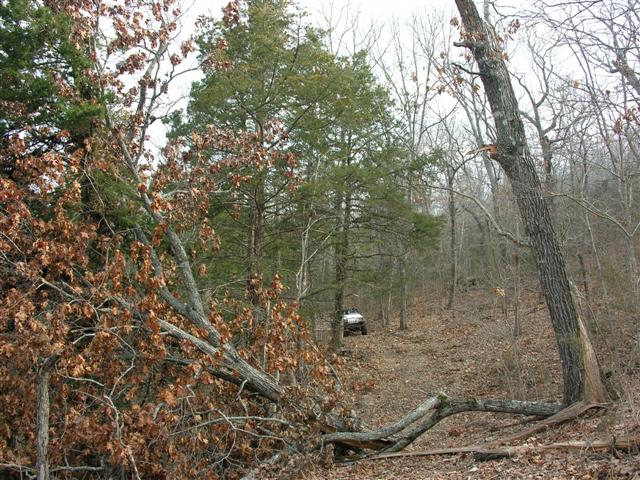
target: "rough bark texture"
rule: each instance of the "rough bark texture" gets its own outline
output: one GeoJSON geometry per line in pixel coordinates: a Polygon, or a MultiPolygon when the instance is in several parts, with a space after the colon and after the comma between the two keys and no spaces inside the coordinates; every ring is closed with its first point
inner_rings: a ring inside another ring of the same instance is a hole
{"type": "MultiPolygon", "coordinates": [[[[231,346],[227,344],[218,347],[212,345],[208,342],[193,336],[170,323],[163,320],[159,320],[159,325],[173,337],[188,341],[194,345],[202,352],[216,358],[220,356],[220,351],[222,351],[222,357],[225,368],[229,369],[228,376],[233,377],[234,373],[242,380],[246,388],[261,395],[263,397],[274,402],[278,402],[280,395],[280,387],[276,380],[261,370],[257,369],[242,359],[236,350],[231,346]]],[[[224,371],[222,375],[216,375],[224,379],[224,371]]]]}
{"type": "MultiPolygon", "coordinates": [[[[549,311],[554,330],[562,364],[564,385],[564,403],[570,404],[587,397],[593,400],[601,400],[585,390],[582,343],[578,318],[566,272],[565,261],[555,234],[549,211],[528,145],[522,120],[507,68],[491,27],[484,24],[472,0],[455,0],[466,32],[465,41],[458,45],[470,48],[478,65],[480,74],[495,121],[497,136],[497,160],[509,178],[531,246],[534,258],[539,271],[541,285],[549,311]]],[[[597,366],[587,366],[587,371],[592,373],[598,370],[597,366]]],[[[592,379],[597,385],[600,379],[592,379]]]]}
{"type": "Polygon", "coordinates": [[[456,218],[456,214],[455,195],[453,191],[453,187],[454,173],[451,173],[448,180],[449,194],[448,203],[450,227],[450,282],[446,309],[452,309],[454,305],[457,283],[457,263],[456,218]]]}
{"type": "Polygon", "coordinates": [[[407,282],[406,273],[406,267],[404,255],[399,258],[400,282],[400,319],[399,326],[400,330],[408,330],[407,315],[407,290],[406,286],[407,282]]]}
{"type": "Polygon", "coordinates": [[[398,452],[404,449],[427,431],[446,418],[459,413],[476,411],[481,412],[508,413],[525,415],[549,416],[557,413],[562,407],[558,404],[552,403],[509,400],[492,400],[461,399],[457,400],[448,400],[440,402],[435,410],[434,414],[426,418],[394,443],[394,444],[384,450],[388,452],[398,452]]]}
{"type": "Polygon", "coordinates": [[[365,442],[370,441],[379,440],[397,433],[405,428],[412,423],[421,418],[431,410],[439,405],[443,399],[439,396],[435,396],[429,398],[417,407],[407,415],[401,419],[391,424],[376,431],[366,432],[339,432],[327,434],[323,438],[323,443],[333,443],[347,441],[360,441],[365,442]]]}
{"type": "Polygon", "coordinates": [[[353,448],[380,450],[387,452],[400,452],[428,430],[447,417],[458,413],[475,411],[509,413],[524,415],[550,416],[558,413],[562,407],[558,403],[535,402],[511,400],[503,400],[451,399],[444,394],[440,394],[429,398],[398,421],[374,431],[363,432],[343,431],[327,433],[322,438],[323,443],[334,443],[353,448]],[[398,438],[389,438],[403,431],[407,431],[398,438]]]}
{"type": "Polygon", "coordinates": [[[266,205],[264,180],[261,175],[256,179],[256,184],[252,191],[249,213],[249,226],[247,246],[247,284],[251,302],[258,305],[259,301],[255,293],[256,288],[255,281],[262,278],[262,266],[264,254],[264,250],[266,215],[266,205]]]}
{"type": "Polygon", "coordinates": [[[46,359],[42,364],[39,369],[37,380],[37,443],[36,447],[37,451],[36,466],[36,470],[37,480],[49,480],[50,474],[48,458],[49,436],[49,425],[50,405],[49,392],[50,374],[51,370],[58,358],[58,354],[54,354],[46,359]]]}

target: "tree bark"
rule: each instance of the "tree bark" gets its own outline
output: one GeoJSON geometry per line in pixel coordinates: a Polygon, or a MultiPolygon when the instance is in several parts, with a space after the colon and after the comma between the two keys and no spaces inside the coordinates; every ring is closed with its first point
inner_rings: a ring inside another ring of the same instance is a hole
{"type": "Polygon", "coordinates": [[[264,253],[265,226],[266,222],[265,214],[266,210],[265,190],[264,180],[261,174],[257,179],[251,195],[248,219],[247,260],[246,266],[247,270],[247,286],[250,300],[253,305],[259,305],[260,300],[256,292],[259,286],[256,282],[262,281],[262,269],[264,253]]]}
{"type": "Polygon", "coordinates": [[[37,379],[37,443],[36,470],[37,480],[49,480],[50,476],[48,457],[49,437],[49,425],[50,405],[49,392],[50,376],[51,370],[60,355],[56,353],[44,360],[39,369],[37,379]]]}
{"type": "Polygon", "coordinates": [[[406,274],[406,268],[405,259],[403,255],[399,256],[400,284],[400,315],[399,330],[408,330],[407,317],[407,298],[406,285],[407,281],[406,274]]]}
{"type": "Polygon", "coordinates": [[[222,357],[224,367],[229,370],[228,374],[224,372],[216,375],[228,380],[233,379],[234,375],[241,379],[247,389],[257,393],[263,397],[274,402],[279,402],[281,390],[277,381],[263,371],[254,367],[244,360],[230,344],[224,344],[220,346],[214,346],[209,342],[194,336],[177,327],[171,323],[161,319],[158,322],[160,326],[172,336],[179,339],[188,341],[195,346],[202,352],[214,358],[222,357]]]}
{"type": "Polygon", "coordinates": [[[582,338],[579,321],[566,271],[565,261],[555,234],[550,214],[527,142],[524,128],[517,101],[503,57],[503,53],[498,46],[493,30],[483,22],[472,0],[455,0],[465,29],[464,41],[456,45],[470,48],[478,65],[479,71],[494,118],[497,135],[497,152],[495,158],[509,178],[531,246],[533,254],[539,273],[542,290],[550,313],[562,364],[564,403],[570,404],[584,398],[595,401],[604,401],[605,390],[600,378],[598,365],[585,365],[585,361],[595,361],[595,356],[584,356],[582,347],[587,339],[582,338]],[[597,376],[585,383],[585,375],[597,376]]]}
{"type": "Polygon", "coordinates": [[[342,197],[338,201],[338,211],[342,210],[341,223],[335,247],[335,284],[334,307],[332,326],[332,331],[331,346],[335,351],[342,347],[343,333],[344,329],[343,320],[344,299],[346,291],[348,251],[349,251],[349,231],[351,211],[351,193],[347,191],[344,197],[344,205],[342,205],[342,197]]]}
{"type": "Polygon", "coordinates": [[[455,195],[453,191],[453,183],[455,173],[450,173],[448,180],[449,195],[448,202],[448,206],[450,221],[450,282],[448,298],[446,307],[447,311],[453,309],[454,305],[457,286],[457,256],[456,233],[456,214],[455,195]]]}
{"type": "Polygon", "coordinates": [[[328,433],[322,436],[322,443],[335,443],[354,448],[362,448],[395,452],[401,451],[427,431],[444,419],[452,415],[465,412],[491,412],[541,416],[548,417],[559,413],[562,409],[561,405],[554,403],[505,400],[451,399],[443,393],[430,397],[398,421],[374,431],[360,432],[341,431],[328,433]],[[411,427],[413,427],[398,439],[390,439],[390,437],[411,427]]]}
{"type": "Polygon", "coordinates": [[[515,273],[514,300],[514,325],[513,336],[516,337],[520,336],[522,332],[520,301],[521,289],[521,278],[520,257],[518,252],[516,251],[513,256],[515,265],[515,273]]]}

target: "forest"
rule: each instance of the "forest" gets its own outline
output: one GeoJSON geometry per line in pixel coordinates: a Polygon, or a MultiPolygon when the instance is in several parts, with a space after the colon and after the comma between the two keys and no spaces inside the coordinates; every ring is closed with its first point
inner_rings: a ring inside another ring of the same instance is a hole
{"type": "Polygon", "coordinates": [[[200,14],[201,0],[0,0],[0,479],[211,479],[637,478],[640,467],[640,269],[638,263],[640,227],[640,2],[636,0],[481,0],[450,0],[449,11],[426,2],[409,17],[369,24],[345,2],[331,2],[320,17],[293,0],[233,0],[216,13],[200,14]],[[358,311],[363,322],[354,333],[345,319],[358,311]]]}

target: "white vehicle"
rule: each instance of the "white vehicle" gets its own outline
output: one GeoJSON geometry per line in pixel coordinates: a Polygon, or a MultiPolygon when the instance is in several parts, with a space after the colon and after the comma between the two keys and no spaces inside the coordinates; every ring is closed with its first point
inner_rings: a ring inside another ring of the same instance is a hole
{"type": "Polygon", "coordinates": [[[348,336],[352,331],[360,331],[363,335],[367,335],[368,331],[365,319],[355,308],[350,308],[350,309],[343,311],[344,336],[348,336]]]}

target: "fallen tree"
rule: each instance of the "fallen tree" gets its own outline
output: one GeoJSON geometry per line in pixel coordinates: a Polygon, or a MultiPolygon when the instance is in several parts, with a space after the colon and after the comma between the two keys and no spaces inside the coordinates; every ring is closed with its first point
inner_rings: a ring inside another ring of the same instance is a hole
{"type": "Polygon", "coordinates": [[[627,435],[620,437],[613,437],[605,439],[564,441],[547,444],[527,444],[494,448],[484,445],[448,448],[420,451],[405,452],[393,454],[381,454],[364,458],[364,460],[377,460],[409,456],[414,457],[427,456],[465,454],[472,454],[476,460],[485,461],[511,457],[518,455],[556,450],[574,450],[590,452],[615,453],[617,452],[636,453],[640,450],[640,435],[627,435]]]}
{"type": "MultiPolygon", "coordinates": [[[[547,430],[556,425],[575,419],[590,410],[604,408],[605,404],[590,404],[579,402],[567,408],[561,408],[559,404],[542,402],[497,401],[459,400],[450,400],[446,397],[440,396],[443,400],[437,400],[433,405],[434,410],[428,418],[421,423],[432,428],[440,421],[453,414],[473,411],[496,412],[547,417],[533,426],[515,434],[479,445],[438,449],[425,451],[399,452],[408,445],[406,436],[392,442],[388,441],[387,445],[381,449],[383,453],[364,456],[360,459],[372,460],[406,456],[420,456],[445,455],[463,453],[477,453],[481,457],[483,452],[504,452],[517,451],[522,447],[522,451],[526,451],[526,446],[521,446],[498,448],[502,445],[530,437],[536,433],[547,430]]],[[[624,445],[626,440],[621,440],[620,445],[624,445]]],[[[424,427],[413,431],[423,430],[424,427]]]]}
{"type": "Polygon", "coordinates": [[[502,400],[452,399],[443,393],[429,398],[398,421],[378,430],[358,432],[334,432],[324,434],[321,438],[323,444],[333,443],[346,448],[361,450],[363,449],[380,451],[385,453],[370,458],[388,458],[404,449],[425,433],[446,418],[456,414],[468,412],[481,412],[504,413],[548,418],[531,428],[512,436],[486,444],[480,447],[462,447],[462,449],[446,449],[433,451],[428,454],[470,452],[506,443],[528,437],[536,432],[547,429],[554,425],[571,420],[594,408],[603,408],[603,404],[587,404],[580,402],[564,409],[560,403],[502,400]]]}

